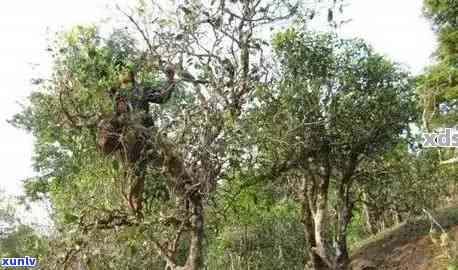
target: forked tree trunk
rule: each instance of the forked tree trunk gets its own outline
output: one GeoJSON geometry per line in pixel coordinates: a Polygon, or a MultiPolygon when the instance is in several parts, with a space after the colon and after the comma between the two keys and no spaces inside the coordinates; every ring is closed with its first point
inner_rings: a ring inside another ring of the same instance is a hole
{"type": "Polygon", "coordinates": [[[303,219],[308,254],[309,262],[305,269],[322,270],[349,270],[350,264],[346,238],[348,225],[351,219],[351,214],[352,206],[349,200],[348,188],[344,185],[338,190],[337,199],[339,202],[337,222],[336,241],[335,247],[332,246],[332,237],[329,232],[330,225],[328,217],[329,209],[328,202],[329,182],[329,178],[322,177],[316,189],[312,189],[316,194],[308,194],[307,181],[303,179],[302,195],[300,199],[302,207],[303,219]],[[310,197],[316,197],[315,201],[310,197]]]}
{"type": "Polygon", "coordinates": [[[377,222],[378,221],[374,219],[374,214],[372,210],[367,203],[369,199],[369,196],[367,192],[363,190],[362,194],[363,196],[363,200],[362,207],[365,223],[367,233],[368,232],[371,234],[375,235],[378,231],[377,222]]]}
{"type": "Polygon", "coordinates": [[[331,269],[327,265],[323,260],[314,250],[316,250],[315,228],[312,215],[309,209],[305,209],[304,214],[304,221],[303,219],[304,227],[304,231],[306,239],[306,245],[307,255],[309,259],[309,263],[305,267],[306,270],[309,270],[311,266],[311,268],[316,270],[320,269],[325,270],[331,269]]]}
{"type": "Polygon", "coordinates": [[[328,191],[329,179],[321,179],[321,182],[317,191],[317,197],[314,201],[308,193],[308,181],[304,177],[302,184],[302,190],[300,198],[299,197],[302,207],[303,219],[305,239],[307,244],[307,256],[309,257],[309,261],[305,268],[306,269],[321,270],[331,270],[330,261],[328,258],[329,252],[329,246],[328,248],[329,238],[326,230],[327,222],[327,193],[328,191]]]}
{"type": "Polygon", "coordinates": [[[202,256],[202,252],[204,232],[204,223],[203,210],[202,199],[200,195],[193,195],[190,200],[191,204],[190,206],[193,212],[191,219],[191,233],[190,247],[185,270],[196,270],[201,269],[203,262],[202,256]]]}
{"type": "Polygon", "coordinates": [[[349,268],[350,262],[348,251],[347,242],[347,231],[348,227],[351,217],[352,205],[350,201],[348,187],[343,183],[341,183],[337,192],[338,208],[337,220],[336,243],[336,247],[335,254],[336,252],[335,263],[335,270],[346,270],[349,268]]]}
{"type": "Polygon", "coordinates": [[[186,260],[185,265],[179,266],[174,263],[170,263],[166,266],[165,270],[198,270],[202,269],[203,265],[203,256],[202,254],[203,250],[204,228],[204,223],[203,208],[202,197],[198,194],[193,194],[189,199],[190,207],[192,214],[190,221],[190,238],[188,254],[186,260]]]}

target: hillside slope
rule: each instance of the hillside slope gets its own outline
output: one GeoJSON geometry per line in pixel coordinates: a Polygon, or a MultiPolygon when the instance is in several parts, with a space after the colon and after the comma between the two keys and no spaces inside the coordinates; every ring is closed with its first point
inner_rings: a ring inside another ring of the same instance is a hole
{"type": "MultiPolygon", "coordinates": [[[[370,270],[374,269],[381,270],[437,270],[446,269],[446,262],[444,254],[439,242],[433,240],[439,238],[439,234],[432,237],[430,233],[431,225],[431,221],[426,217],[420,217],[400,224],[377,235],[361,243],[352,253],[352,265],[354,270],[370,270]]],[[[449,234],[453,239],[458,239],[458,206],[441,210],[433,214],[434,217],[449,234]]]]}

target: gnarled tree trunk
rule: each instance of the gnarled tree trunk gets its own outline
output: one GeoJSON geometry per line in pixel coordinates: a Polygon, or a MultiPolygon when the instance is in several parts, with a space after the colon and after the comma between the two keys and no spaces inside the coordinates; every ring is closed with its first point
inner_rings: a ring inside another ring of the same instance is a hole
{"type": "Polygon", "coordinates": [[[348,225],[351,219],[351,213],[353,205],[350,199],[350,192],[351,182],[349,176],[345,176],[339,181],[336,194],[337,198],[337,207],[336,230],[334,236],[330,233],[328,196],[329,190],[330,177],[326,174],[316,174],[311,177],[303,177],[302,182],[301,195],[299,198],[302,208],[304,229],[306,238],[309,262],[305,269],[324,270],[348,270],[350,267],[350,262],[346,238],[348,225]]]}

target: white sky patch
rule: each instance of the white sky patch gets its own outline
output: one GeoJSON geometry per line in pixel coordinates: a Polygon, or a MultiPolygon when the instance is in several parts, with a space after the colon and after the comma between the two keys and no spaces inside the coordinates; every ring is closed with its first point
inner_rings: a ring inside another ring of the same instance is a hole
{"type": "Polygon", "coordinates": [[[359,37],[365,39],[374,47],[376,51],[385,54],[393,60],[407,65],[414,74],[419,74],[431,61],[431,56],[436,46],[434,34],[429,23],[422,15],[422,0],[348,0],[350,5],[344,9],[344,16],[352,19],[352,21],[345,25],[339,32],[346,37],[359,37]]]}
{"type": "MultiPolygon", "coordinates": [[[[36,1],[17,0],[15,1],[0,1],[0,63],[0,96],[2,103],[0,107],[0,171],[1,175],[0,189],[5,189],[7,193],[16,195],[22,193],[21,180],[34,175],[31,167],[32,147],[32,136],[9,125],[6,120],[21,109],[17,102],[23,102],[33,89],[30,83],[30,78],[49,75],[50,57],[46,51],[48,34],[48,28],[53,31],[69,27],[76,24],[97,22],[110,14],[106,7],[107,2],[112,5],[114,1],[102,0],[44,0],[36,1]],[[40,65],[34,68],[30,63],[36,63],[40,65]]],[[[435,40],[429,24],[421,15],[422,0],[347,0],[351,4],[344,11],[344,17],[354,19],[339,31],[344,37],[359,37],[363,38],[373,45],[376,51],[385,54],[395,61],[403,63],[410,67],[413,73],[418,73],[431,61],[430,56],[434,50],[435,40]]],[[[30,215],[31,220],[40,218],[45,212],[39,208],[35,208],[30,215]]],[[[128,0],[119,0],[121,4],[128,0]]]]}
{"type": "MultiPolygon", "coordinates": [[[[16,129],[5,121],[21,110],[18,102],[24,102],[26,97],[31,93],[32,87],[30,83],[31,78],[48,75],[51,60],[49,55],[46,51],[47,45],[48,31],[54,31],[80,23],[90,23],[101,19],[104,15],[104,1],[94,0],[65,1],[51,0],[29,1],[21,0],[14,1],[0,1],[0,8],[0,81],[0,98],[1,102],[0,113],[0,190],[5,190],[7,194],[16,195],[22,193],[21,180],[34,175],[31,164],[32,152],[32,136],[21,130],[16,129]],[[36,63],[40,66],[31,65],[36,63]]],[[[26,221],[36,221],[44,216],[44,207],[33,205],[26,221]]]]}

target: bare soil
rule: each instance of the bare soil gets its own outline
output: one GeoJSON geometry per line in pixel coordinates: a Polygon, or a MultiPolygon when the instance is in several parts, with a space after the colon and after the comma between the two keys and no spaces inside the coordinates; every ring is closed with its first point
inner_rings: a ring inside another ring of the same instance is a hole
{"type": "MultiPolygon", "coordinates": [[[[425,217],[420,217],[403,223],[393,228],[387,230],[369,239],[353,250],[352,255],[352,264],[353,270],[438,270],[447,269],[447,261],[444,255],[444,249],[440,247],[439,234],[431,233],[431,221],[425,217]]],[[[458,207],[452,207],[441,210],[434,214],[435,218],[448,233],[452,238],[458,240],[458,207]]]]}

